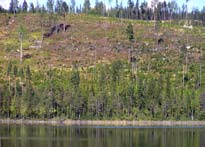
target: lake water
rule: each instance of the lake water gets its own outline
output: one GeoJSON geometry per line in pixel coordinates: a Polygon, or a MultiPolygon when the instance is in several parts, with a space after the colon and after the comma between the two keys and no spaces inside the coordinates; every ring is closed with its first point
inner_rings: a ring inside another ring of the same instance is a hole
{"type": "Polygon", "coordinates": [[[157,127],[153,128],[121,127],[86,127],[71,126],[73,127],[65,126],[60,126],[38,125],[0,125],[0,147],[205,147],[205,127],[196,127],[164,128],[157,127]]]}

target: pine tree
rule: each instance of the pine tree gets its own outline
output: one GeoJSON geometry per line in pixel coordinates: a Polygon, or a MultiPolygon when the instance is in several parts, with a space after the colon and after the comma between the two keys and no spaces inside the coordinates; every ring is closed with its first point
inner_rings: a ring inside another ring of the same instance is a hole
{"type": "Polygon", "coordinates": [[[27,65],[26,70],[26,78],[29,82],[31,79],[31,74],[30,67],[31,66],[27,65]]]}
{"type": "Polygon", "coordinates": [[[115,9],[118,10],[119,9],[119,5],[118,0],[116,0],[115,5],[115,9]]]}
{"type": "Polygon", "coordinates": [[[204,6],[201,12],[201,14],[202,16],[201,15],[202,25],[205,26],[205,6],[204,6]]]}
{"type": "Polygon", "coordinates": [[[63,14],[63,10],[62,6],[63,2],[62,0],[57,0],[56,3],[55,12],[56,12],[61,15],[63,14]]]}
{"type": "Polygon", "coordinates": [[[137,16],[135,17],[138,19],[140,19],[140,13],[139,4],[139,0],[137,0],[136,3],[135,7],[136,11],[135,9],[136,13],[137,16]]]}
{"type": "MultiPolygon", "coordinates": [[[[129,40],[131,44],[131,48],[134,48],[133,47],[132,43],[133,43],[135,38],[133,28],[133,26],[130,22],[129,25],[127,27],[126,32],[129,40]]],[[[128,64],[130,61],[131,57],[130,53],[131,54],[130,48],[129,47],[128,54],[128,64]]],[[[133,49],[131,49],[131,50],[132,50],[133,49]]]]}
{"type": "Polygon", "coordinates": [[[134,4],[132,0],[128,0],[128,17],[130,20],[133,16],[133,13],[132,13],[134,6],[134,4]]]}
{"type": "Polygon", "coordinates": [[[147,2],[143,2],[143,4],[142,2],[140,6],[141,14],[141,19],[146,20],[148,20],[147,12],[148,14],[147,9],[148,11],[148,3],[147,2]]]}
{"type": "Polygon", "coordinates": [[[22,63],[23,59],[23,42],[24,36],[26,32],[25,27],[22,25],[20,25],[19,30],[18,29],[19,33],[20,47],[20,63],[22,63]]]}
{"type": "Polygon", "coordinates": [[[64,1],[63,0],[62,6],[63,12],[66,13],[67,13],[69,9],[68,8],[68,4],[64,1]]]}
{"type": "Polygon", "coordinates": [[[144,108],[145,106],[144,101],[144,97],[145,99],[143,88],[144,90],[143,85],[143,76],[139,75],[138,79],[137,80],[137,89],[136,93],[137,91],[137,96],[136,103],[139,110],[145,109],[144,108]]]}
{"type": "Polygon", "coordinates": [[[163,102],[164,119],[165,118],[169,117],[170,113],[171,113],[170,110],[172,106],[171,91],[172,86],[171,85],[170,73],[167,73],[166,77],[166,81],[165,86],[166,84],[165,89],[165,96],[163,102]]]}
{"type": "Polygon", "coordinates": [[[25,1],[27,0],[24,0],[23,4],[22,8],[23,6],[22,10],[23,8],[23,12],[27,12],[28,6],[27,2],[25,1]]]}
{"type": "Polygon", "coordinates": [[[18,0],[11,0],[9,8],[9,12],[12,13],[14,13],[14,16],[16,14],[18,7],[18,2],[19,4],[18,0]]]}
{"type": "Polygon", "coordinates": [[[47,9],[49,13],[54,13],[54,0],[48,0],[47,3],[47,9]]]}
{"type": "Polygon", "coordinates": [[[35,8],[33,2],[31,2],[30,5],[30,12],[35,13],[35,8]]]}
{"type": "Polygon", "coordinates": [[[128,38],[130,42],[133,42],[135,38],[134,35],[133,26],[130,22],[129,25],[128,25],[126,30],[128,38]]]}
{"type": "Polygon", "coordinates": [[[38,14],[40,11],[40,5],[38,1],[38,0],[36,2],[36,8],[35,9],[38,14]]]}
{"type": "Polygon", "coordinates": [[[12,71],[12,64],[13,63],[9,62],[7,70],[7,76],[10,76],[12,71]]]}
{"type": "Polygon", "coordinates": [[[9,11],[7,10],[0,5],[0,13],[7,13],[9,11]]]}
{"type": "Polygon", "coordinates": [[[41,9],[41,13],[46,13],[46,9],[44,5],[42,5],[41,9]]]}
{"type": "Polygon", "coordinates": [[[18,74],[18,69],[16,65],[15,65],[13,69],[13,75],[16,77],[18,74]]]}
{"type": "Polygon", "coordinates": [[[12,69],[12,63],[10,61],[7,68],[7,75],[9,79],[9,90],[11,89],[10,86],[11,88],[11,83],[12,69]]]}
{"type": "Polygon", "coordinates": [[[75,13],[75,8],[76,4],[75,0],[71,0],[71,12],[75,13]]]}
{"type": "Polygon", "coordinates": [[[80,82],[80,74],[78,68],[75,66],[72,71],[71,74],[71,76],[70,81],[74,88],[77,90],[79,86],[80,82]]]}
{"type": "Polygon", "coordinates": [[[176,14],[178,9],[178,5],[176,1],[174,0],[168,3],[168,7],[170,15],[170,20],[174,19],[173,18],[173,14],[176,14]]]}
{"type": "Polygon", "coordinates": [[[21,79],[25,78],[24,77],[24,72],[23,68],[20,68],[19,73],[18,74],[21,79]]]}
{"type": "Polygon", "coordinates": [[[84,3],[83,12],[87,14],[87,12],[88,14],[91,8],[90,4],[90,0],[84,0],[84,3]]]}
{"type": "Polygon", "coordinates": [[[151,3],[151,5],[154,11],[153,13],[154,23],[155,21],[154,25],[155,31],[156,31],[158,27],[157,22],[158,9],[157,9],[159,1],[160,0],[152,0],[151,3]]]}
{"type": "Polygon", "coordinates": [[[103,2],[96,2],[95,9],[96,10],[96,14],[100,15],[104,15],[103,14],[104,5],[103,2]]]}

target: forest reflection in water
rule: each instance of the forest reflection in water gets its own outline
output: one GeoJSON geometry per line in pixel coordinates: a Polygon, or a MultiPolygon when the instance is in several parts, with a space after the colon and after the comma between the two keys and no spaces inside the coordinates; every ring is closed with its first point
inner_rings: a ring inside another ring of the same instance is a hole
{"type": "Polygon", "coordinates": [[[171,127],[167,128],[155,127],[142,127],[144,128],[136,127],[114,127],[80,126],[63,126],[41,125],[4,125],[0,124],[0,147],[205,147],[205,127],[171,127]]]}

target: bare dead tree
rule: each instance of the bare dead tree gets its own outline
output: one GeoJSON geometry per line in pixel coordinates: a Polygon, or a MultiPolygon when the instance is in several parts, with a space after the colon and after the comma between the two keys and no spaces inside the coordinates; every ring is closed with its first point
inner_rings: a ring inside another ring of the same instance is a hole
{"type": "Polygon", "coordinates": [[[20,48],[20,62],[22,65],[23,55],[23,40],[25,33],[25,29],[23,25],[22,24],[19,28],[19,34],[20,48]]]}

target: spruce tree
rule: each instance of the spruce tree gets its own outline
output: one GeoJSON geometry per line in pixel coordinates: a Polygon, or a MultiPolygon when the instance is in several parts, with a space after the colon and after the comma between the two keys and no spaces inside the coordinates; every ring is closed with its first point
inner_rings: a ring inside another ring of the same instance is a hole
{"type": "MultiPolygon", "coordinates": [[[[132,43],[133,43],[135,38],[134,35],[133,26],[130,22],[129,25],[127,27],[126,32],[129,40],[131,44],[131,48],[134,48],[133,47],[132,43]]],[[[128,64],[130,61],[131,57],[130,53],[131,54],[130,48],[129,47],[128,54],[128,64]]],[[[133,49],[131,49],[131,50],[132,50],[133,49]]]]}
{"type": "Polygon", "coordinates": [[[11,0],[9,8],[9,12],[12,13],[14,13],[14,16],[16,14],[18,7],[18,5],[19,1],[17,0],[11,0]]]}
{"type": "Polygon", "coordinates": [[[31,2],[30,5],[30,12],[35,13],[35,8],[33,2],[31,2]]]}
{"type": "Polygon", "coordinates": [[[47,9],[49,13],[54,13],[54,0],[48,0],[47,3],[47,9]]]}
{"type": "Polygon", "coordinates": [[[129,25],[128,25],[126,30],[128,38],[130,42],[133,42],[135,38],[134,35],[133,26],[130,22],[129,25]]]}
{"type": "Polygon", "coordinates": [[[25,1],[27,0],[24,0],[22,7],[23,11],[23,12],[27,12],[28,6],[27,2],[25,1]]]}
{"type": "Polygon", "coordinates": [[[87,12],[88,14],[91,8],[90,4],[90,0],[84,0],[84,3],[83,12],[87,14],[87,12]]]}
{"type": "Polygon", "coordinates": [[[71,0],[71,12],[75,13],[75,11],[76,1],[75,0],[71,0]]]}

